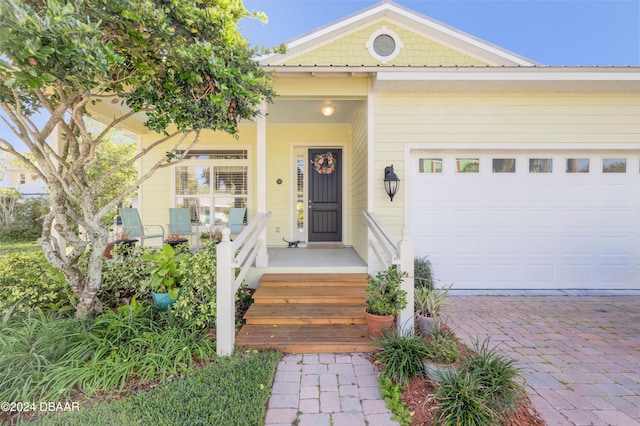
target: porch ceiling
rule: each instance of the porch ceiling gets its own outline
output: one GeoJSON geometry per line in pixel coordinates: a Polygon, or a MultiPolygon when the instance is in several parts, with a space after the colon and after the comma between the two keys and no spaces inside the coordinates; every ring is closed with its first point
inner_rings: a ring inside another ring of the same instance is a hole
{"type": "Polygon", "coordinates": [[[350,124],[354,113],[362,101],[356,100],[333,99],[329,97],[325,99],[292,100],[277,98],[273,104],[267,104],[267,124],[350,124]],[[321,108],[326,105],[330,105],[334,107],[334,114],[328,117],[324,116],[321,112],[321,108]]]}

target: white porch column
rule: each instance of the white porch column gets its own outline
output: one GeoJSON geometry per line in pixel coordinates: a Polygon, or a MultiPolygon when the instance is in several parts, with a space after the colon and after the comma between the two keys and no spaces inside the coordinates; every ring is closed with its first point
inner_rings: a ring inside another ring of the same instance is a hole
{"type": "MultiPolygon", "coordinates": [[[[267,141],[266,130],[266,118],[267,106],[264,101],[260,107],[261,113],[257,118],[257,151],[256,155],[257,167],[257,212],[266,214],[267,210],[267,155],[266,145],[267,141]]],[[[255,261],[256,267],[268,267],[267,236],[266,227],[261,233],[259,239],[260,240],[258,254],[255,261]]]]}
{"type": "Polygon", "coordinates": [[[222,241],[218,244],[216,253],[217,259],[216,282],[216,306],[217,310],[216,327],[216,338],[217,354],[221,356],[229,356],[233,354],[235,341],[235,292],[234,288],[235,274],[232,265],[234,261],[232,248],[232,244],[230,240],[230,229],[226,226],[222,231],[223,237],[222,241]]]}
{"type": "Polygon", "coordinates": [[[398,245],[398,254],[400,258],[400,265],[399,263],[400,272],[407,272],[408,275],[404,278],[401,285],[401,289],[407,292],[407,306],[398,314],[397,328],[399,333],[405,331],[413,334],[414,326],[414,247],[409,238],[409,230],[405,226],[402,230],[402,238],[398,245]]]}

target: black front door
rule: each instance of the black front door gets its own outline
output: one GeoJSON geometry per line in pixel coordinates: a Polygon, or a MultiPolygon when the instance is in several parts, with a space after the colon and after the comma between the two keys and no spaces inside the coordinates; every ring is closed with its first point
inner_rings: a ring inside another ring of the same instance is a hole
{"type": "Polygon", "coordinates": [[[310,162],[308,183],[309,189],[309,196],[308,213],[309,223],[308,238],[309,242],[342,242],[342,149],[309,149],[309,156],[310,162]]]}

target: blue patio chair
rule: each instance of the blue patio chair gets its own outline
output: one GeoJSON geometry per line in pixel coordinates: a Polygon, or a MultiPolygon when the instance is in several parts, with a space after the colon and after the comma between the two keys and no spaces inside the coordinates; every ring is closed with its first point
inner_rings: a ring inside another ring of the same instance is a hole
{"type": "Polygon", "coordinates": [[[119,209],[123,227],[130,237],[136,239],[140,239],[140,245],[143,245],[145,239],[161,238],[161,240],[164,240],[164,228],[160,225],[143,225],[140,218],[137,208],[121,208],[119,209]],[[159,227],[162,233],[156,233],[154,234],[146,232],[146,228],[151,227],[159,227]]]}
{"type": "MultiPolygon", "coordinates": [[[[236,235],[242,232],[244,225],[244,219],[246,212],[246,208],[231,208],[228,218],[227,225],[230,229],[232,235],[236,235]]],[[[210,228],[210,233],[213,234],[218,226],[212,224],[210,228]]]]}
{"type": "Polygon", "coordinates": [[[243,227],[244,219],[246,211],[246,208],[232,208],[230,211],[228,221],[228,225],[227,225],[230,229],[232,235],[241,233],[243,227]]]}
{"type": "Polygon", "coordinates": [[[191,222],[191,209],[187,208],[169,208],[170,217],[169,230],[169,234],[177,234],[185,236],[192,236],[196,234],[192,231],[191,222]]]}

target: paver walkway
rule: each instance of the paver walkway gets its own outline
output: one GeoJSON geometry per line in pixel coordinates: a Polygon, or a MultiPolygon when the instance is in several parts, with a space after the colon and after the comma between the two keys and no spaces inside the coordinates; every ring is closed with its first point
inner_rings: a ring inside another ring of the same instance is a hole
{"type": "Polygon", "coordinates": [[[378,371],[363,354],[307,354],[303,355],[286,355],[278,365],[265,419],[265,426],[290,426],[294,424],[300,426],[398,426],[397,422],[390,419],[391,414],[381,397],[378,381],[378,371]]]}
{"type": "Polygon", "coordinates": [[[506,354],[517,360],[529,385],[531,398],[535,406],[549,425],[605,425],[640,426],[640,296],[448,296],[447,303],[448,324],[458,336],[468,341],[490,337],[491,346],[496,346],[506,354]]]}

